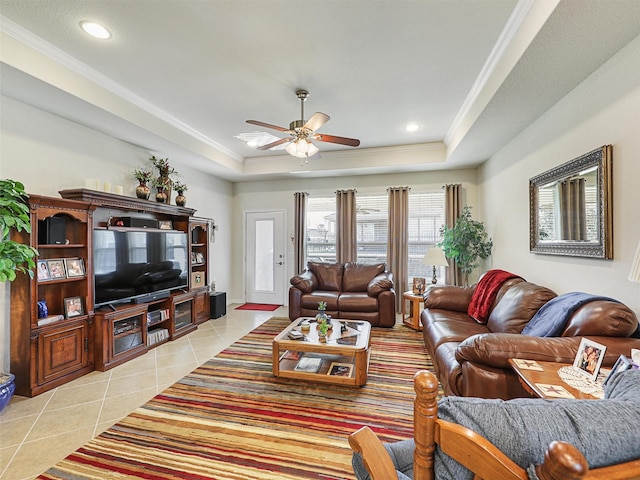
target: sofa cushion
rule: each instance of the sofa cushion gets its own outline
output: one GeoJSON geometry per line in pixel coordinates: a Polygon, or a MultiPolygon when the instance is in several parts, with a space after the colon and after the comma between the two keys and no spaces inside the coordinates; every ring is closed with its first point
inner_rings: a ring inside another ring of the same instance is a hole
{"type": "Polygon", "coordinates": [[[492,311],[487,322],[487,326],[491,332],[498,333],[520,333],[530,320],[543,305],[556,296],[556,293],[546,287],[542,287],[525,281],[513,282],[510,287],[497,300],[497,302],[492,311]]]}
{"type": "Polygon", "coordinates": [[[335,291],[342,291],[343,273],[344,268],[343,264],[336,263],[332,264],[324,263],[308,262],[308,268],[316,277],[318,281],[318,290],[335,291]]]}
{"type": "Polygon", "coordinates": [[[494,269],[486,272],[477,284],[468,307],[468,313],[471,318],[482,324],[486,324],[494,302],[503,284],[510,279],[517,278],[521,278],[510,272],[498,269],[494,269]]]}
{"type": "Polygon", "coordinates": [[[434,352],[440,344],[451,341],[460,342],[473,335],[483,333],[489,333],[488,329],[485,325],[479,324],[471,319],[466,313],[450,311],[429,309],[422,312],[421,316],[423,328],[423,334],[425,342],[429,351],[434,352]]]}
{"type": "MultiPolygon", "coordinates": [[[[564,400],[516,399],[508,401],[459,397],[445,397],[439,403],[438,414],[439,418],[470,428],[490,441],[521,467],[526,468],[531,465],[542,463],[545,451],[553,440],[569,442],[584,454],[591,469],[640,458],[640,430],[638,423],[640,412],[640,370],[630,370],[616,374],[617,383],[607,391],[612,400],[564,400]]],[[[436,453],[436,478],[453,479],[469,479],[474,478],[469,471],[446,456],[437,448],[436,453]]]]}
{"type": "Polygon", "coordinates": [[[372,265],[361,264],[349,262],[344,264],[344,270],[342,284],[342,290],[345,292],[366,292],[370,281],[379,274],[385,271],[385,265],[384,263],[372,265]]]}
{"type": "Polygon", "coordinates": [[[366,293],[360,292],[343,292],[338,299],[338,310],[341,312],[378,312],[378,303],[376,298],[368,296],[366,293]]]}
{"type": "Polygon", "coordinates": [[[303,295],[301,299],[301,307],[304,309],[317,311],[319,303],[321,301],[326,303],[326,308],[327,312],[334,312],[338,310],[338,301],[339,293],[332,291],[325,291],[317,290],[311,293],[303,295]]]}
{"type": "Polygon", "coordinates": [[[634,332],[638,327],[638,320],[634,312],[627,306],[617,301],[596,300],[587,303],[578,308],[571,317],[565,327],[562,336],[597,336],[620,337],[629,337],[633,336],[634,332]]]}

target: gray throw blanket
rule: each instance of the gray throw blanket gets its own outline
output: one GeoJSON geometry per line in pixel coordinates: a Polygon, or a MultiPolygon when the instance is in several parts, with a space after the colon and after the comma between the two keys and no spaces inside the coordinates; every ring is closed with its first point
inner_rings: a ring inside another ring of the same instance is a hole
{"type": "Polygon", "coordinates": [[[521,334],[525,335],[541,337],[553,337],[560,336],[570,318],[577,309],[586,303],[597,300],[604,300],[620,303],[616,300],[608,297],[600,296],[579,292],[571,292],[554,298],[542,306],[536,313],[521,332],[521,334]]]}

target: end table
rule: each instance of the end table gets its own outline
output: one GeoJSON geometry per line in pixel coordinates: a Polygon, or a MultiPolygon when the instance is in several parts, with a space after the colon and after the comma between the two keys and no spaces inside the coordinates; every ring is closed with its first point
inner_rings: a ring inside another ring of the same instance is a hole
{"type": "Polygon", "coordinates": [[[421,306],[424,304],[424,297],[420,294],[415,294],[411,291],[403,292],[402,299],[402,314],[403,324],[415,330],[420,331],[423,329],[420,319],[421,306]],[[406,306],[409,301],[409,312],[407,312],[406,306]]]}

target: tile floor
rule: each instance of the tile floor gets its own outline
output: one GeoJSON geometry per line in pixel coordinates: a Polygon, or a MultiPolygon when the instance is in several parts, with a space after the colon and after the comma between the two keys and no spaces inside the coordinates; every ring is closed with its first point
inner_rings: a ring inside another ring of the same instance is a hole
{"type": "Polygon", "coordinates": [[[182,338],[162,345],[133,360],[105,372],[94,372],[33,398],[14,396],[11,402],[0,414],[0,480],[25,480],[34,478],[124,417],[132,411],[246,334],[273,316],[287,316],[287,310],[284,306],[273,312],[246,311],[234,310],[237,305],[229,305],[226,316],[200,324],[197,330],[182,338]]]}

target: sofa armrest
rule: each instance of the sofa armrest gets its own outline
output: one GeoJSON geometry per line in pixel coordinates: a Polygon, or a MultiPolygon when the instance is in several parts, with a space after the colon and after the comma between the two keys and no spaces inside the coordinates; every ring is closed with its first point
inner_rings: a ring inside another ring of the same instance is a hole
{"type": "Polygon", "coordinates": [[[367,293],[369,296],[376,297],[381,293],[393,289],[393,274],[390,272],[382,272],[374,277],[369,283],[367,287],[367,293]]]}
{"type": "Polygon", "coordinates": [[[463,312],[467,312],[469,304],[475,288],[475,286],[462,287],[452,286],[439,286],[431,285],[426,289],[424,296],[424,307],[428,308],[448,310],[463,312]]]}
{"type": "Polygon", "coordinates": [[[290,280],[290,284],[294,287],[300,290],[304,293],[310,293],[318,287],[318,281],[315,275],[309,270],[305,270],[305,271],[298,275],[293,276],[290,280]]]}
{"type": "MultiPolygon", "coordinates": [[[[583,337],[537,337],[518,334],[496,333],[484,333],[471,336],[460,343],[456,351],[456,358],[460,363],[469,362],[499,368],[507,369],[511,368],[508,362],[509,358],[517,358],[573,364],[581,341],[583,337]]],[[[608,367],[612,366],[621,354],[629,355],[631,348],[640,348],[640,339],[617,337],[589,336],[588,338],[607,347],[602,365],[608,367]]]]}

